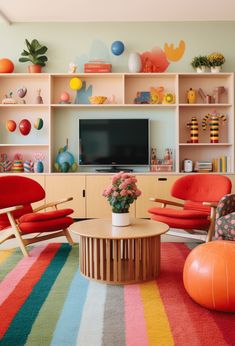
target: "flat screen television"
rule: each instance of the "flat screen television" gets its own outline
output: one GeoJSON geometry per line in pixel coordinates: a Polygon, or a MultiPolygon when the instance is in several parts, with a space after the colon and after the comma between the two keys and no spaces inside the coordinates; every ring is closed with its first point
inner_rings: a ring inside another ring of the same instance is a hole
{"type": "Polygon", "coordinates": [[[149,119],[79,119],[79,165],[105,166],[136,166],[149,165],[149,119]]]}

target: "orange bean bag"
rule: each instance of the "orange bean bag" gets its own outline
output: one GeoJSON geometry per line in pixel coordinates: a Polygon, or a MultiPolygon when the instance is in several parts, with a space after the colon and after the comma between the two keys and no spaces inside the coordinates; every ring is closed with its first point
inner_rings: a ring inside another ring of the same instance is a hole
{"type": "Polygon", "coordinates": [[[185,289],[194,301],[207,308],[214,310],[228,312],[235,312],[235,243],[230,241],[212,241],[198,246],[194,249],[191,252],[187,258],[184,266],[183,277],[185,289]]]}

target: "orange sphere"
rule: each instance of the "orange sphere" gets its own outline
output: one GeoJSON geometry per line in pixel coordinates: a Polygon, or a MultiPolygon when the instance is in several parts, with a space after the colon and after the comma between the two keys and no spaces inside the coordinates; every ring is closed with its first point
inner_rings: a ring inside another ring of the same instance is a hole
{"type": "Polygon", "coordinates": [[[12,61],[6,58],[2,58],[4,59],[0,59],[0,73],[12,73],[14,70],[14,65],[12,61]]]}
{"type": "Polygon", "coordinates": [[[229,312],[235,312],[235,243],[231,241],[212,241],[198,246],[191,251],[185,262],[183,275],[184,285],[187,292],[193,300],[205,307],[214,310],[229,312]]]}
{"type": "Polygon", "coordinates": [[[6,127],[9,132],[14,132],[16,129],[16,122],[13,120],[8,120],[6,124],[6,127]]]}

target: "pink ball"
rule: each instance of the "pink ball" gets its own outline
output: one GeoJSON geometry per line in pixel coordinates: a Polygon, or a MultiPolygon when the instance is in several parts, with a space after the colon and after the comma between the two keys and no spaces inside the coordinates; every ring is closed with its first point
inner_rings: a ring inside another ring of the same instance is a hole
{"type": "Polygon", "coordinates": [[[66,92],[62,92],[60,96],[60,100],[64,102],[68,102],[70,98],[70,95],[66,92]]]}

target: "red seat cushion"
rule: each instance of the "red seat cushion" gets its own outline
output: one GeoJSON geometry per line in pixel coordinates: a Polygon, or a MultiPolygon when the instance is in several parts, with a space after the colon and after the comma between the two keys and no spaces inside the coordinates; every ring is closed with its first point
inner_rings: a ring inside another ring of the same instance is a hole
{"type": "Polygon", "coordinates": [[[40,233],[47,232],[56,231],[64,229],[68,227],[74,222],[72,218],[70,217],[61,217],[59,218],[42,221],[23,222],[19,224],[20,229],[23,234],[36,233],[40,233]]]}
{"type": "Polygon", "coordinates": [[[171,228],[186,229],[199,229],[204,230],[208,229],[210,222],[207,218],[189,218],[191,219],[181,218],[168,217],[161,215],[156,215],[152,214],[150,219],[157,221],[165,223],[171,228]]]}
{"type": "Polygon", "coordinates": [[[73,210],[69,208],[66,209],[56,210],[55,210],[47,212],[33,213],[29,213],[24,215],[19,218],[19,222],[21,223],[26,222],[33,222],[50,220],[64,217],[69,215],[73,213],[73,210]]]}
{"type": "Polygon", "coordinates": [[[204,212],[196,210],[191,210],[166,208],[154,207],[156,208],[151,208],[147,211],[152,214],[164,216],[170,218],[190,219],[203,219],[207,218],[209,214],[206,212],[204,212]]]}

